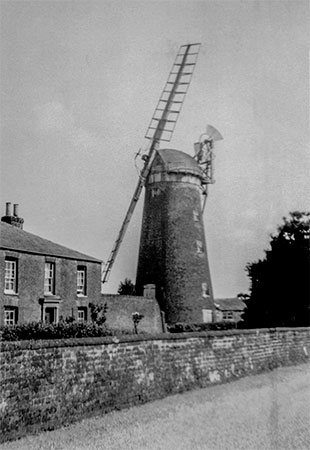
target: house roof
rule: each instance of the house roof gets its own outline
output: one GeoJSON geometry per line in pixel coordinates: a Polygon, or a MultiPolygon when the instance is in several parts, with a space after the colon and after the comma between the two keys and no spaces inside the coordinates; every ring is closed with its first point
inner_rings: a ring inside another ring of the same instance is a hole
{"type": "Polygon", "coordinates": [[[215,299],[214,301],[216,308],[222,311],[243,311],[246,307],[246,305],[243,301],[237,297],[233,298],[229,298],[215,299]]]}
{"type": "Polygon", "coordinates": [[[191,173],[198,176],[202,177],[202,171],[195,159],[190,155],[181,151],[173,149],[164,149],[160,150],[157,150],[157,153],[160,157],[164,165],[165,170],[168,172],[172,172],[191,173]]]}
{"type": "Polygon", "coordinates": [[[15,226],[0,221],[1,226],[0,229],[0,248],[2,249],[25,253],[52,256],[66,259],[70,259],[101,263],[100,260],[63,246],[25,231],[15,226]]]}

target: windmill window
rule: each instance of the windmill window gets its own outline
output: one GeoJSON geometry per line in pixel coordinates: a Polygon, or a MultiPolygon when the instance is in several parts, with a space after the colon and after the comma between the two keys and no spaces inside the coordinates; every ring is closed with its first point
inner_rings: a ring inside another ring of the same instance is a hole
{"type": "Polygon", "coordinates": [[[18,293],[17,292],[17,259],[7,258],[5,261],[5,285],[4,289],[5,293],[12,294],[18,293]]]}
{"type": "Polygon", "coordinates": [[[202,282],[202,296],[205,297],[206,297],[210,296],[209,291],[208,285],[205,281],[203,284],[202,282]]]}
{"type": "Polygon", "coordinates": [[[196,248],[197,254],[202,254],[203,252],[203,245],[202,241],[198,240],[196,240],[196,248]]]}
{"type": "Polygon", "coordinates": [[[86,296],[86,267],[84,266],[78,266],[77,271],[77,294],[82,296],[86,296]]]}
{"type": "Polygon", "coordinates": [[[195,222],[198,222],[199,220],[199,215],[198,211],[194,210],[193,213],[193,218],[195,222]]]}
{"type": "Polygon", "coordinates": [[[160,195],[160,191],[161,192],[159,188],[153,188],[152,191],[152,196],[153,198],[160,195]]]}
{"type": "Polygon", "coordinates": [[[203,316],[203,322],[206,323],[211,323],[212,321],[212,310],[210,309],[204,309],[202,310],[203,316]]]}

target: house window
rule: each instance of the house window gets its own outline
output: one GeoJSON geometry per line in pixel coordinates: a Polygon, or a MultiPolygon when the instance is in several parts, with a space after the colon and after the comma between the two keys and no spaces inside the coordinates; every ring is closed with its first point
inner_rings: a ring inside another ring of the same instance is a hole
{"type": "Polygon", "coordinates": [[[227,312],[223,312],[223,320],[232,320],[233,318],[233,312],[229,311],[225,311],[227,312]]]}
{"type": "Polygon", "coordinates": [[[17,308],[11,307],[5,307],[4,310],[4,325],[9,325],[7,326],[15,325],[17,322],[17,308]]]}
{"type": "Polygon", "coordinates": [[[50,295],[54,295],[55,291],[55,264],[53,263],[49,262],[45,263],[45,270],[44,289],[44,293],[50,295]]]}
{"type": "Polygon", "coordinates": [[[202,254],[203,252],[203,245],[202,241],[198,240],[196,240],[196,248],[197,254],[202,254]]]}
{"type": "Polygon", "coordinates": [[[17,260],[11,259],[6,259],[5,262],[5,293],[17,293],[17,260]]]}
{"type": "Polygon", "coordinates": [[[87,308],[85,307],[79,307],[78,310],[78,314],[77,318],[78,322],[82,323],[83,322],[87,321],[87,308]]]}
{"type": "Polygon", "coordinates": [[[85,296],[86,294],[86,267],[84,266],[78,266],[77,271],[77,294],[85,296]]]}

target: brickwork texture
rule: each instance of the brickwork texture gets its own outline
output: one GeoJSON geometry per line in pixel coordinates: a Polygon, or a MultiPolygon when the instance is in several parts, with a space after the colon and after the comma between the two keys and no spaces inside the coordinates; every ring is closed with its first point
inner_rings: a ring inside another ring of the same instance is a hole
{"type": "Polygon", "coordinates": [[[26,253],[19,253],[0,250],[0,324],[3,324],[3,315],[4,307],[13,306],[18,308],[18,323],[23,323],[42,320],[43,318],[41,302],[44,298],[44,270],[45,262],[54,262],[56,269],[55,280],[55,296],[60,297],[59,308],[59,316],[67,317],[72,315],[77,317],[77,306],[87,306],[90,302],[97,303],[102,302],[101,287],[101,265],[85,261],[86,262],[54,257],[48,257],[40,255],[30,255],[26,253]],[[18,293],[13,295],[4,293],[5,256],[12,256],[18,259],[18,293]],[[84,265],[87,271],[87,297],[83,298],[78,297],[76,290],[76,273],[78,265],[84,265]]]}
{"type": "Polygon", "coordinates": [[[102,294],[101,303],[107,305],[106,322],[107,327],[113,329],[133,331],[133,325],[132,314],[137,312],[143,315],[143,319],[139,322],[138,327],[139,332],[160,333],[163,331],[163,326],[158,302],[154,299],[148,299],[144,297],[134,296],[127,296],[115,294],[102,294]]]}
{"type": "MultiPolygon", "coordinates": [[[[200,176],[192,174],[192,167],[181,169],[165,169],[158,155],[154,160],[148,180],[145,187],[145,196],[136,284],[137,293],[142,294],[143,286],[150,283],[156,285],[156,297],[160,305],[161,310],[165,312],[167,323],[185,322],[190,323],[198,323],[203,322],[203,309],[213,309],[213,295],[201,206],[201,197],[200,176]],[[206,291],[203,296],[203,284],[206,291]]],[[[191,164],[197,166],[198,175],[200,170],[194,159],[191,164]]],[[[175,155],[182,155],[182,152],[174,151],[175,155]]]]}
{"type": "Polygon", "coordinates": [[[1,440],[4,441],[17,438],[27,434],[58,427],[99,412],[105,412],[153,400],[189,389],[227,381],[249,374],[254,374],[280,366],[307,362],[310,351],[310,328],[294,329],[252,330],[181,334],[142,335],[104,338],[89,338],[76,340],[7,342],[1,342],[0,391],[0,406],[1,440]]]}

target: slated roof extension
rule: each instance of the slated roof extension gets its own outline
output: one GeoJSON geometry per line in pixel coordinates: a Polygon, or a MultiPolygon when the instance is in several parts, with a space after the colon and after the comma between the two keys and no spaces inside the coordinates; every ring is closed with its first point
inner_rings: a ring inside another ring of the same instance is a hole
{"type": "Polygon", "coordinates": [[[229,298],[215,299],[214,301],[216,308],[222,311],[243,311],[246,307],[246,305],[243,301],[237,297],[233,298],[229,298]]]}
{"type": "Polygon", "coordinates": [[[0,249],[32,254],[51,256],[67,259],[85,261],[97,263],[101,263],[100,260],[63,246],[25,231],[19,228],[1,221],[0,236],[0,249]]]}

